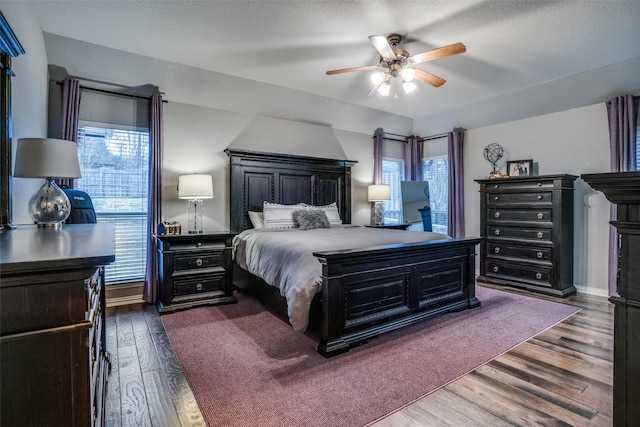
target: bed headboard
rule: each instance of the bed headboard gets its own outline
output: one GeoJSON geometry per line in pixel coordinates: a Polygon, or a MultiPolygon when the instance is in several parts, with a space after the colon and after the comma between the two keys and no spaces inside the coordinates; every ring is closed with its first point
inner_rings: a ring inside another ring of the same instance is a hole
{"type": "Polygon", "coordinates": [[[238,232],[252,227],[247,211],[262,211],[263,201],[285,204],[305,203],[319,206],[336,202],[343,223],[351,223],[351,167],[356,161],[339,160],[298,156],[284,154],[266,153],[243,150],[225,149],[230,159],[230,227],[232,232],[238,232]]]}

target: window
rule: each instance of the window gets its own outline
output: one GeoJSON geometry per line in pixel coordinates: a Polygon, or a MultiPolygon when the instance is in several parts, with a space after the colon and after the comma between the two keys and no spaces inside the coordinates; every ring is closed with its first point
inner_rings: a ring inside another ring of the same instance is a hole
{"type": "Polygon", "coordinates": [[[382,183],[390,186],[390,200],[383,202],[384,213],[383,224],[403,224],[402,211],[401,186],[400,182],[404,179],[404,160],[387,159],[383,159],[382,164],[382,183]]]}
{"type": "Polygon", "coordinates": [[[78,131],[77,145],[82,177],[76,181],[76,187],[88,193],[92,199],[99,223],[113,223],[115,230],[115,262],[105,268],[106,283],[117,283],[139,281],[144,279],[146,264],[148,179],[149,175],[149,132],[117,128],[92,126],[81,122],[78,131]]]}
{"type": "MultiPolygon", "coordinates": [[[[423,159],[423,180],[429,181],[430,202],[433,231],[448,234],[448,156],[439,156],[423,159]]],[[[384,202],[384,224],[403,224],[402,209],[402,202],[400,186],[400,182],[404,180],[404,160],[384,158],[382,164],[383,183],[390,186],[391,200],[384,202]]]]}
{"type": "Polygon", "coordinates": [[[429,189],[432,224],[433,231],[448,234],[448,156],[439,156],[423,160],[423,180],[429,181],[429,189]]]}

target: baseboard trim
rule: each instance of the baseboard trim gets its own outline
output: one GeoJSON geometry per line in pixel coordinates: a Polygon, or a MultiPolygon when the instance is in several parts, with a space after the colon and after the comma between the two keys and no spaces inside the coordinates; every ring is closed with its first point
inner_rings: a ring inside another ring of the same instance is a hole
{"type": "Polygon", "coordinates": [[[578,293],[608,298],[609,296],[608,290],[597,288],[596,288],[574,285],[578,293]]]}
{"type": "Polygon", "coordinates": [[[106,307],[113,307],[132,304],[137,304],[145,302],[141,295],[133,295],[131,296],[125,296],[121,297],[107,298],[107,302],[106,307]]]}

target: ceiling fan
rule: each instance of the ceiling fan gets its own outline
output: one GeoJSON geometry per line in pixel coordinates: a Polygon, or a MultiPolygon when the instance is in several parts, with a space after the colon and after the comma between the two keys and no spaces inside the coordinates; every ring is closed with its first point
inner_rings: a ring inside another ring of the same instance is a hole
{"type": "Polygon", "coordinates": [[[406,93],[413,91],[416,87],[412,80],[417,79],[436,88],[442,85],[447,81],[439,77],[417,68],[413,67],[413,65],[462,53],[466,52],[466,46],[460,42],[421,53],[412,56],[405,50],[397,47],[403,37],[397,34],[392,34],[387,37],[376,35],[368,37],[380,54],[379,65],[371,65],[326,71],[327,75],[341,74],[351,72],[373,70],[381,70],[372,76],[373,87],[368,96],[378,93],[384,96],[388,96],[391,86],[390,81],[392,77],[401,77],[403,81],[403,87],[406,93]]]}

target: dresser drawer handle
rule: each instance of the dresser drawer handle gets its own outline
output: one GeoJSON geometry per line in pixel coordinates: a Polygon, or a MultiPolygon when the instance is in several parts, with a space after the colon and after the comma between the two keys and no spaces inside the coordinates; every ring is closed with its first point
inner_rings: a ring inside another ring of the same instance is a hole
{"type": "Polygon", "coordinates": [[[496,247],[495,246],[494,251],[496,254],[500,253],[500,249],[501,251],[500,247],[496,247]]]}
{"type": "Polygon", "coordinates": [[[495,196],[494,199],[496,201],[500,200],[499,199],[499,196],[495,196]]]}
{"type": "Polygon", "coordinates": [[[542,280],[542,273],[538,272],[536,274],[536,279],[540,280],[541,278],[542,280]]]}
{"type": "Polygon", "coordinates": [[[537,238],[542,239],[544,235],[543,232],[538,232],[537,234],[537,238]]]}
{"type": "Polygon", "coordinates": [[[500,229],[496,229],[495,228],[494,233],[496,236],[500,235],[500,229]]]}
{"type": "Polygon", "coordinates": [[[499,218],[501,214],[499,213],[501,212],[495,212],[494,216],[495,218],[499,218]]]}
{"type": "Polygon", "coordinates": [[[495,189],[498,189],[499,187],[498,183],[497,185],[496,183],[494,186],[495,189]]]}
{"type": "Polygon", "coordinates": [[[200,292],[201,291],[205,288],[204,287],[202,283],[197,283],[196,286],[196,291],[200,292]]]}
{"type": "Polygon", "coordinates": [[[537,219],[541,220],[542,218],[543,220],[544,215],[543,213],[537,213],[537,219]]]}
{"type": "Polygon", "coordinates": [[[493,271],[497,273],[499,271],[499,267],[498,266],[494,266],[493,271]]]}
{"type": "Polygon", "coordinates": [[[542,195],[538,195],[537,198],[538,200],[542,200],[543,198],[543,196],[542,195]]]}
{"type": "Polygon", "coordinates": [[[537,185],[538,187],[542,187],[543,184],[540,182],[538,182],[537,185]]]}
{"type": "Polygon", "coordinates": [[[202,243],[201,242],[197,242],[196,245],[196,247],[201,247],[202,245],[202,243]]]}
{"type": "Polygon", "coordinates": [[[202,266],[203,264],[203,260],[201,258],[197,258],[195,262],[198,267],[202,266]]]}
{"type": "Polygon", "coordinates": [[[538,253],[537,251],[537,258],[539,258],[539,259],[543,258],[543,254],[540,250],[538,253]]]}

